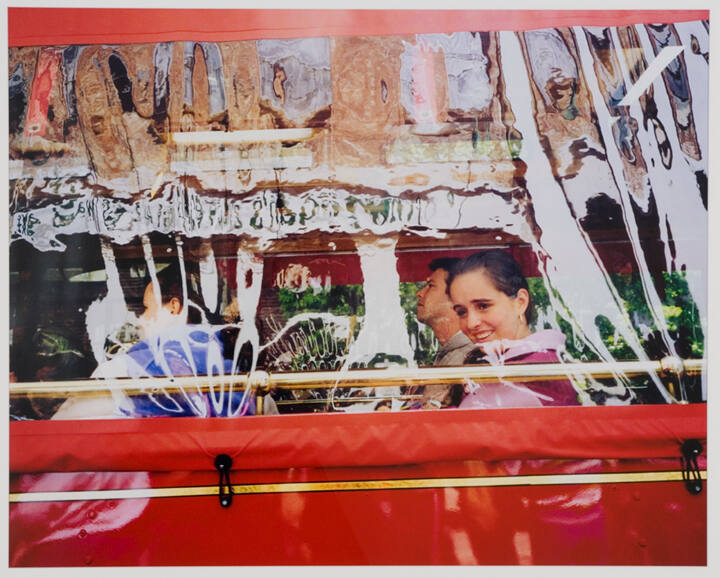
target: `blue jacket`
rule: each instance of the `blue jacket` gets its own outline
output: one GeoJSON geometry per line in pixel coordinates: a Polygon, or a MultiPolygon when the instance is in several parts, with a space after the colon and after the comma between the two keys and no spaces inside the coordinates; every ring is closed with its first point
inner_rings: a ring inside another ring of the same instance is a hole
{"type": "MultiPolygon", "coordinates": [[[[183,325],[137,343],[127,352],[129,377],[177,377],[219,375],[232,375],[233,360],[223,357],[223,347],[218,332],[212,326],[194,325],[183,325]]],[[[210,392],[203,393],[196,389],[187,387],[181,393],[168,393],[161,389],[130,398],[133,407],[131,412],[126,412],[135,417],[154,416],[201,416],[205,417],[255,415],[255,398],[249,394],[243,402],[244,390],[230,390],[230,384],[221,386],[214,386],[210,392]]]]}

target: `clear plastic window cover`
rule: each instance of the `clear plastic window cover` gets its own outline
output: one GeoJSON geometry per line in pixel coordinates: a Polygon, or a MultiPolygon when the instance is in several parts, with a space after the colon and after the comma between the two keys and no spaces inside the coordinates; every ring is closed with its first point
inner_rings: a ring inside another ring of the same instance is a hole
{"type": "MultiPolygon", "coordinates": [[[[11,332],[11,418],[176,416],[235,416],[283,412],[401,410],[415,407],[446,384],[410,384],[444,353],[437,328],[418,319],[418,299],[435,257],[462,257],[497,246],[513,255],[523,269],[532,303],[531,333],[554,332],[565,338],[551,348],[578,405],[695,402],[706,400],[706,372],[668,374],[662,367],[627,374],[624,362],[703,359],[707,320],[707,22],[604,28],[563,28],[513,33],[461,33],[351,39],[204,43],[182,42],[139,45],[14,48],[10,50],[11,332]],[[664,48],[683,48],[633,103],[617,105],[664,48]],[[384,369],[406,378],[348,387],[360,369],[384,369]],[[314,387],[308,371],[332,372],[335,376],[314,387]],[[610,363],[609,375],[593,375],[593,363],[610,363]],[[346,66],[353,56],[363,65],[351,75],[346,66]],[[164,285],[173,275],[180,282],[172,291],[164,285]],[[61,396],[37,385],[56,384],[61,396]],[[196,132],[196,142],[173,137],[196,132]],[[260,66],[245,63],[252,53],[260,66]]],[[[459,376],[455,403],[436,395],[435,406],[454,406],[473,395],[480,407],[542,406],[553,396],[523,380],[500,376],[492,384],[459,376]]],[[[471,362],[503,366],[508,349],[483,347],[471,362]]]]}

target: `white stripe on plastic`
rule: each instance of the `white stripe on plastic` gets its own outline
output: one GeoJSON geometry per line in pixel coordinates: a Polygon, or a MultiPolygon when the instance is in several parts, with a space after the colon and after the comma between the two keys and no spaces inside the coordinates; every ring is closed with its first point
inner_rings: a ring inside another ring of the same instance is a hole
{"type": "Polygon", "coordinates": [[[684,46],[667,46],[657,56],[627,93],[617,106],[627,106],[636,101],[650,86],[656,78],[668,65],[672,61],[684,50],[684,46]]]}

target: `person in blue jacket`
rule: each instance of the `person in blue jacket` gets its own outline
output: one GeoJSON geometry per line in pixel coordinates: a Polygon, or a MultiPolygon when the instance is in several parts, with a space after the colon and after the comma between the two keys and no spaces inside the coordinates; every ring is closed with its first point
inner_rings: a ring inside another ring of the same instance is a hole
{"type": "MultiPolygon", "coordinates": [[[[151,280],[146,286],[143,297],[144,313],[138,318],[142,339],[126,352],[99,365],[92,376],[108,379],[123,377],[135,378],[211,376],[240,373],[235,366],[233,328],[220,327],[201,322],[199,309],[192,307],[183,290],[182,276],[177,266],[171,265],[157,274],[156,283],[151,280]],[[156,297],[155,287],[159,288],[160,298],[156,297]]],[[[144,394],[128,396],[116,390],[110,395],[93,399],[70,399],[61,406],[52,419],[73,419],[115,417],[199,416],[203,417],[252,415],[256,413],[256,397],[228,384],[214,385],[210,391],[201,392],[198,387],[185,385],[178,391],[167,391],[162,387],[154,388],[150,380],[150,387],[144,394]]],[[[268,405],[263,413],[277,413],[277,407],[267,395],[268,405]]],[[[241,358],[236,363],[241,366],[245,360],[241,358]]]]}

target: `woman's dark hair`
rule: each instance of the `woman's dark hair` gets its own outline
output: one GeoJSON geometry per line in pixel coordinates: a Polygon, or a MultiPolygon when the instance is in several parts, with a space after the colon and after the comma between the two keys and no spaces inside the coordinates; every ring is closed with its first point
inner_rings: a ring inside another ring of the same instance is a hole
{"type": "Polygon", "coordinates": [[[528,325],[533,320],[534,309],[527,281],[519,265],[512,256],[501,250],[496,249],[487,251],[474,253],[458,262],[449,272],[447,283],[447,290],[448,294],[452,283],[457,276],[474,271],[483,271],[491,280],[496,289],[510,297],[515,297],[520,289],[524,289],[528,292],[529,302],[524,314],[528,325]]]}

